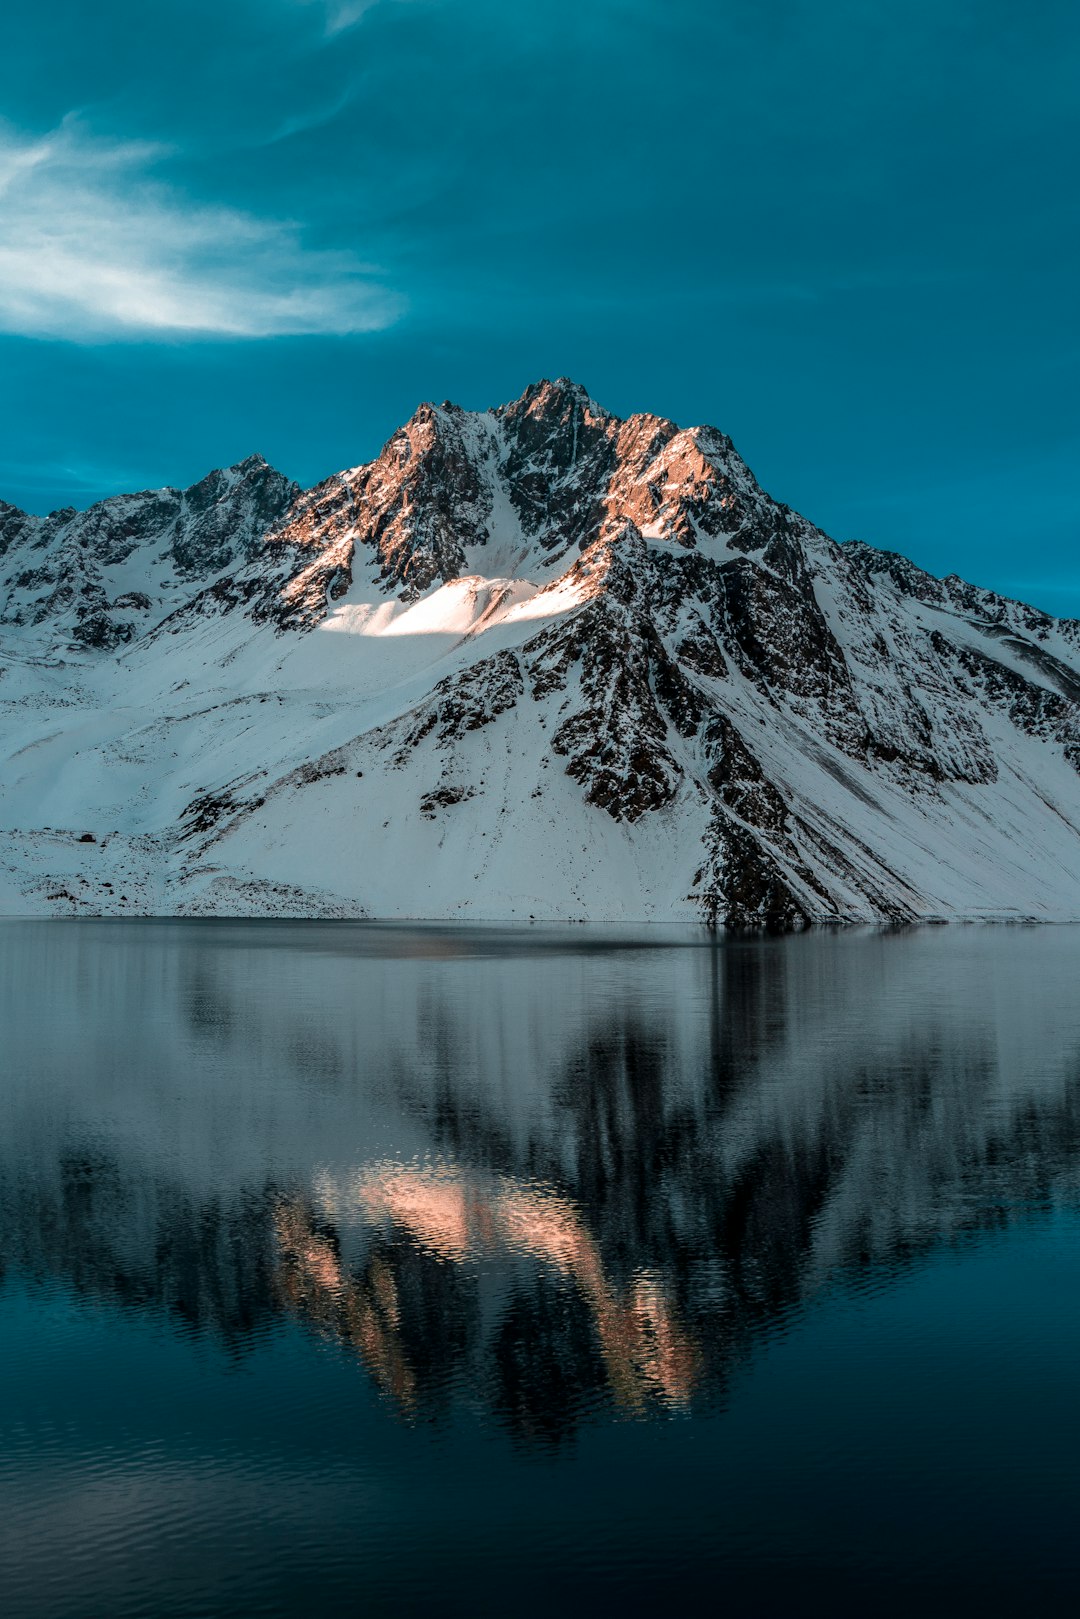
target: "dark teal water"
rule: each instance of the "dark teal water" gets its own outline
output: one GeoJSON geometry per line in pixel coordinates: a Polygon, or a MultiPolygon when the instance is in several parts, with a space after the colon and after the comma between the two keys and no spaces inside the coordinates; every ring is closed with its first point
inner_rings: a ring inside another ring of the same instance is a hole
{"type": "Polygon", "coordinates": [[[722,943],[663,932],[219,923],[0,923],[0,1602],[5,1616],[598,1613],[718,1608],[739,1615],[1075,1613],[1080,1580],[1080,929],[959,928],[722,943]]]}

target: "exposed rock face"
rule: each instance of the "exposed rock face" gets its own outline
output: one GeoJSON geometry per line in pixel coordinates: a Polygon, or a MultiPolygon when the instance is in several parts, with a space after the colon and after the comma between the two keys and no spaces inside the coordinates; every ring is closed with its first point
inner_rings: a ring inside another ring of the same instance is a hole
{"type": "Polygon", "coordinates": [[[0,626],[45,625],[88,647],[109,651],[136,638],[154,623],[153,613],[167,595],[247,562],[261,549],[266,531],[291,507],[300,490],[257,455],[227,469],[215,471],[187,490],[166,489],[112,497],[80,513],[68,507],[38,519],[0,502],[0,626]]]}
{"type": "Polygon", "coordinates": [[[693,918],[735,927],[965,915],[1080,916],[1080,627],[859,543],[840,546],[761,490],[726,435],[643,415],[620,421],[563,378],[485,414],[425,404],[369,464],[336,474],[305,494],[255,457],[185,490],[126,496],[39,519],[0,505],[0,691],[7,910],[72,908],[185,910],[309,908],[336,914],[693,918]],[[63,840],[90,825],[100,841],[80,853],[63,840]]]}

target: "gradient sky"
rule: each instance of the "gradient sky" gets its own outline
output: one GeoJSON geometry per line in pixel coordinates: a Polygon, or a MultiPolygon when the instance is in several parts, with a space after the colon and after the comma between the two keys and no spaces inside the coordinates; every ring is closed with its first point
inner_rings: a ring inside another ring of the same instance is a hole
{"type": "Polygon", "coordinates": [[[568,0],[66,0],[35,0],[7,11],[0,66],[0,496],[39,512],[127,488],[186,483],[255,449],[303,484],[370,457],[423,398],[483,407],[517,395],[534,378],[568,373],[619,414],[644,409],[725,429],[768,489],[842,539],[856,537],[1080,617],[1077,159],[1080,152],[1080,6],[1066,0],[568,0]]]}

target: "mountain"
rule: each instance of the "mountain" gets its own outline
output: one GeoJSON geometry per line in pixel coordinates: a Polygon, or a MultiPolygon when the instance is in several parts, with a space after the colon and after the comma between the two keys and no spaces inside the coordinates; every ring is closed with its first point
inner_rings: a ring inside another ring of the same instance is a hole
{"type": "Polygon", "coordinates": [[[1061,620],[861,543],[838,544],[762,490],[726,435],[641,414],[620,421],[564,378],[486,413],[424,404],[375,459],[303,492],[255,456],[188,489],[145,492],[36,518],[0,503],[0,913],[224,914],[687,921],[743,926],[970,917],[1080,919],[1080,621],[1061,620]]]}

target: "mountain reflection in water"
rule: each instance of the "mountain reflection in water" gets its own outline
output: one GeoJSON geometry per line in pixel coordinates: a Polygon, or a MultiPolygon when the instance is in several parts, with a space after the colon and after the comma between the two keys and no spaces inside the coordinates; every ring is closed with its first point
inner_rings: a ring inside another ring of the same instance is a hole
{"type": "Polygon", "coordinates": [[[56,921],[0,924],[0,1593],[17,1619],[350,1612],[468,1615],[662,1611],[723,1600],[736,1614],[841,1616],[1066,1611],[1077,1588],[1076,1357],[1080,1344],[1080,929],[960,928],[737,941],[659,930],[56,921]]]}
{"type": "MultiPolygon", "coordinates": [[[[438,1281],[424,1283],[432,1259],[444,1267],[476,1268],[486,1260],[530,1259],[544,1265],[560,1284],[572,1286],[588,1314],[588,1329],[577,1344],[567,1331],[558,1346],[561,1369],[573,1367],[579,1387],[596,1383],[597,1357],[618,1405],[641,1411],[651,1395],[672,1406],[688,1403],[698,1360],[693,1345],[675,1321],[660,1277],[643,1271],[631,1276],[622,1292],[609,1280],[596,1242],[575,1205],[548,1189],[501,1177],[485,1182],[450,1169],[384,1164],[361,1173],[343,1193],[329,1185],[323,1221],[295,1202],[280,1205],[277,1225],[286,1295],[292,1304],[357,1349],[378,1380],[404,1411],[415,1410],[422,1395],[404,1347],[403,1296],[438,1293],[438,1281]],[[372,1221],[376,1240],[362,1268],[345,1271],[333,1233],[357,1215],[372,1221]]],[[[531,1431],[536,1421],[557,1421],[561,1406],[550,1369],[543,1372],[530,1400],[502,1375],[509,1351],[503,1337],[512,1322],[517,1346],[533,1354],[536,1334],[529,1308],[535,1301],[537,1283],[507,1310],[494,1347],[483,1357],[496,1365],[497,1406],[531,1431]]],[[[454,1358],[450,1343],[444,1355],[438,1341],[412,1357],[431,1367],[436,1384],[454,1358]]],[[[454,1297],[457,1310],[478,1320],[482,1314],[479,1274],[454,1297]]]]}
{"type": "Polygon", "coordinates": [[[461,1408],[485,1412],[526,1444],[555,1444],[607,1409],[639,1417],[692,1412],[723,1401],[733,1370],[828,1283],[874,1287],[935,1248],[1075,1200],[1080,1132],[1080,1017],[1069,990],[1080,966],[1078,931],[975,928],[721,943],[673,934],[269,924],[5,924],[0,940],[5,1130],[0,1149],[0,1248],[6,1277],[158,1315],[244,1358],[292,1319],[358,1357],[394,1410],[413,1423],[461,1408]]]}

